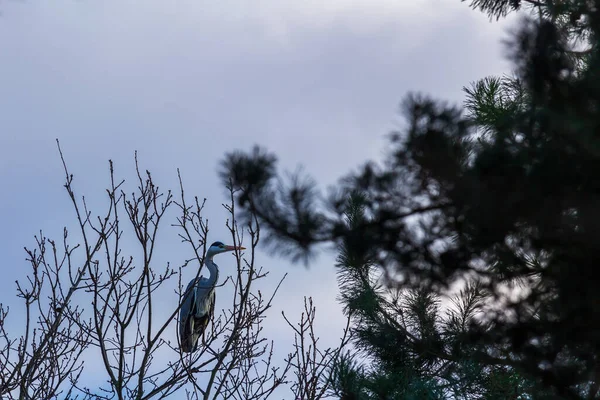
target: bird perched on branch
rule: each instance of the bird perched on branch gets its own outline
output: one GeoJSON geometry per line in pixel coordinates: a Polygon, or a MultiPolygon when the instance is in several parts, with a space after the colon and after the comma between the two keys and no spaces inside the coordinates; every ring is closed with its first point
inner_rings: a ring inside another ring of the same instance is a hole
{"type": "Polygon", "coordinates": [[[219,273],[218,266],[213,262],[213,257],[218,254],[231,251],[242,250],[246,248],[239,246],[229,246],[217,241],[210,246],[205,257],[205,264],[209,272],[209,278],[201,276],[190,281],[184,293],[180,312],[179,325],[180,347],[183,352],[191,352],[196,350],[199,337],[203,336],[209,320],[214,313],[215,293],[215,287],[218,280],[219,273]]]}

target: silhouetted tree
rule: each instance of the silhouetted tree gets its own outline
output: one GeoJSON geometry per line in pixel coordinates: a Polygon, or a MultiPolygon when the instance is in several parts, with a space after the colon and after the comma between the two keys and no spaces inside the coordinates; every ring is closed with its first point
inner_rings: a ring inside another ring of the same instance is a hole
{"type": "Polygon", "coordinates": [[[301,316],[298,330],[293,333],[297,344],[282,360],[274,356],[274,340],[265,336],[263,325],[281,281],[269,291],[256,287],[270,273],[258,265],[255,252],[260,236],[260,227],[256,221],[238,228],[232,187],[229,202],[224,206],[230,216],[226,224],[233,243],[245,244],[248,249],[231,260],[231,268],[222,268],[222,281],[216,291],[230,295],[222,296],[197,352],[182,353],[176,327],[182,292],[189,279],[199,275],[206,251],[208,223],[204,215],[204,201],[186,196],[181,178],[177,197],[172,191],[161,191],[148,171],[141,173],[136,160],[135,186],[129,192],[124,181],[117,179],[111,162],[105,209],[98,216],[88,207],[89,199],[76,194],[72,176],[61,154],[65,175],[65,188],[73,209],[76,228],[70,231],[65,228],[61,240],[53,240],[40,233],[33,248],[26,248],[27,260],[31,267],[28,277],[17,281],[17,298],[12,302],[4,295],[0,310],[0,399],[159,399],[178,394],[189,399],[267,399],[279,388],[294,389],[304,382],[304,376],[310,374],[320,377],[341,350],[335,349],[317,350],[314,323],[315,307],[311,304],[308,315],[301,316]],[[155,254],[166,244],[158,236],[169,217],[173,223],[172,236],[178,235],[185,246],[169,256],[175,264],[157,262],[155,254]],[[304,365],[297,364],[299,352],[320,355],[304,365]],[[297,379],[287,379],[293,370],[297,379]]]}
{"type": "Polygon", "coordinates": [[[600,1],[585,0],[557,1],[477,1],[472,4],[497,17],[524,4],[538,7],[537,17],[525,21],[509,46],[515,66],[515,77],[483,80],[467,90],[466,111],[419,95],[409,95],[404,103],[407,127],[391,135],[387,155],[381,163],[372,162],[341,180],[323,203],[312,180],[296,175],[287,182],[276,178],[276,157],[260,147],[250,153],[236,152],[225,156],[222,173],[240,190],[237,203],[260,219],[274,250],[295,260],[307,260],[318,243],[348,243],[370,256],[370,263],[382,270],[389,286],[446,295],[466,280],[475,279],[480,287],[491,295],[482,306],[483,323],[469,325],[467,336],[477,361],[496,366],[505,365],[551,386],[561,398],[599,398],[600,375],[600,292],[596,287],[600,277],[598,243],[600,236],[600,135],[600,57],[596,46],[600,25],[600,1]],[[366,221],[348,227],[343,216],[347,197],[355,191],[364,194],[366,221]]]}
{"type": "MultiPolygon", "coordinates": [[[[333,383],[330,391],[340,398],[377,399],[510,399],[551,398],[550,393],[533,380],[509,365],[497,365],[477,358],[477,352],[495,353],[500,350],[491,345],[474,345],[468,341],[469,329],[476,323],[483,329],[489,328],[481,319],[481,313],[490,295],[478,281],[470,280],[453,296],[440,296],[425,288],[417,290],[385,287],[380,270],[373,264],[371,250],[344,239],[340,245],[337,265],[341,294],[340,299],[351,322],[351,336],[359,353],[342,357],[334,364],[333,383]]],[[[363,195],[355,194],[350,198],[345,215],[349,228],[366,223],[363,195]]]]}

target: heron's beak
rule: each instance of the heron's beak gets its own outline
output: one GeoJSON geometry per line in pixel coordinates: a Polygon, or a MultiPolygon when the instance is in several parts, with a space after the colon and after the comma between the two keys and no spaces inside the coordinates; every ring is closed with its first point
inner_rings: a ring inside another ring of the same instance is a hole
{"type": "Polygon", "coordinates": [[[225,246],[225,249],[229,251],[241,250],[245,250],[247,248],[240,246],[225,246]]]}

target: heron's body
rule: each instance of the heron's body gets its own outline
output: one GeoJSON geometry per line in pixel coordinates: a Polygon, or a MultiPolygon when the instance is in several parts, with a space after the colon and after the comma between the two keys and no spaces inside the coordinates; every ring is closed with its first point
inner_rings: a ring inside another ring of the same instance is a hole
{"type": "Polygon", "coordinates": [[[243,250],[243,247],[236,248],[232,246],[226,246],[219,242],[215,242],[209,249],[205,258],[205,264],[210,274],[208,278],[201,276],[189,282],[184,294],[180,312],[179,327],[180,347],[183,352],[191,352],[196,350],[198,339],[203,336],[209,321],[214,313],[215,297],[215,287],[218,281],[219,272],[218,267],[213,261],[213,256],[226,251],[243,250]]]}
{"type": "Polygon", "coordinates": [[[185,291],[186,297],[180,312],[180,319],[179,332],[181,340],[181,349],[185,352],[190,352],[196,350],[198,340],[203,334],[214,311],[215,295],[214,287],[208,285],[208,279],[201,277],[191,281],[185,291]]]}

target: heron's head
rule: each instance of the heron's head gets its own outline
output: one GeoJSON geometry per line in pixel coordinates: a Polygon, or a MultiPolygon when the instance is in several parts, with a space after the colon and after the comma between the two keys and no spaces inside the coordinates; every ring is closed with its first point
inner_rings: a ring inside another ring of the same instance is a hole
{"type": "Polygon", "coordinates": [[[212,244],[209,248],[207,252],[207,257],[211,257],[217,254],[218,254],[230,251],[241,250],[245,250],[245,247],[238,246],[234,246],[226,245],[221,242],[217,241],[212,244]]]}

